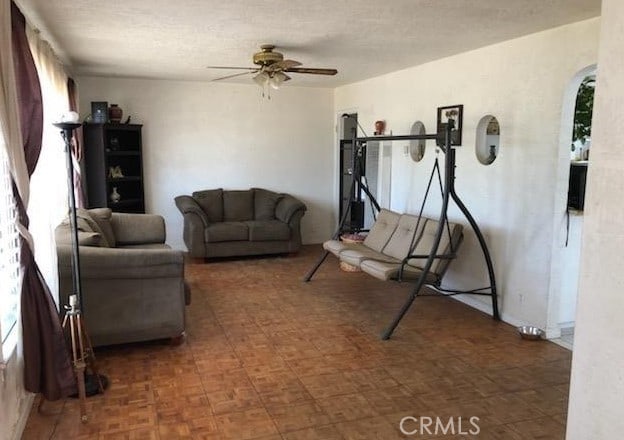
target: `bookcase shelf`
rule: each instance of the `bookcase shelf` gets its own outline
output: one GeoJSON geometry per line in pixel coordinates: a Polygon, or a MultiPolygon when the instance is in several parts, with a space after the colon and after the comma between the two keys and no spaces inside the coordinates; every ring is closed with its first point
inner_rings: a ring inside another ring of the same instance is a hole
{"type": "Polygon", "coordinates": [[[84,150],[83,175],[86,183],[88,208],[109,207],[116,212],[123,212],[144,213],[145,209],[142,158],[142,125],[106,123],[107,124],[84,124],[83,128],[84,136],[84,150]],[[113,202],[110,197],[114,190],[120,195],[119,201],[113,202]],[[123,177],[112,177],[116,174],[123,177]]]}

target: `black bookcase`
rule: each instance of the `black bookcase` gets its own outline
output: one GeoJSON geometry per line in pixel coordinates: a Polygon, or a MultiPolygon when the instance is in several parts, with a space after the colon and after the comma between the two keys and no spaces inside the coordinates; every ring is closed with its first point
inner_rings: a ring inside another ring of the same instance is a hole
{"type": "Polygon", "coordinates": [[[142,140],[141,133],[142,125],[132,124],[116,124],[112,123],[98,124],[91,123],[83,125],[84,135],[84,155],[83,170],[85,178],[88,208],[103,207],[110,207],[114,212],[145,213],[142,156],[142,140]],[[114,192],[118,193],[118,197],[112,197],[114,192]]]}
{"type": "Polygon", "coordinates": [[[360,175],[365,177],[366,157],[366,146],[362,147],[362,157],[359,159],[353,149],[353,140],[340,140],[340,170],[339,191],[340,195],[339,218],[341,219],[346,209],[350,207],[349,215],[344,223],[342,232],[351,232],[362,229],[364,225],[364,200],[357,201],[357,185],[353,187],[355,163],[356,160],[360,159],[360,175]]]}

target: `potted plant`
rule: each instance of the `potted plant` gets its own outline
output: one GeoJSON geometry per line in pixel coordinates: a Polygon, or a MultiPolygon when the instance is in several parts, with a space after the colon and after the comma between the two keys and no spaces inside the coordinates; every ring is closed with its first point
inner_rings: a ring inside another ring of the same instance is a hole
{"type": "Polygon", "coordinates": [[[593,110],[594,93],[595,85],[595,76],[592,75],[585,78],[580,85],[576,100],[574,115],[572,143],[571,150],[575,159],[580,160],[587,159],[588,147],[591,137],[591,126],[593,110]]]}

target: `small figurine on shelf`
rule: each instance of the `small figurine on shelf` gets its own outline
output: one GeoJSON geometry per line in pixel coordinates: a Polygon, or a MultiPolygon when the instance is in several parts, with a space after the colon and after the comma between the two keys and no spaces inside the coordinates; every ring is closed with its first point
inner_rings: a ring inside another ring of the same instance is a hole
{"type": "Polygon", "coordinates": [[[110,201],[113,203],[118,203],[121,199],[121,195],[118,193],[117,188],[118,187],[113,187],[112,193],[110,195],[110,201]]]}
{"type": "Polygon", "coordinates": [[[120,166],[118,165],[119,166],[109,167],[109,171],[108,176],[110,178],[116,179],[117,178],[123,178],[124,176],[120,166]]]}
{"type": "Polygon", "coordinates": [[[111,136],[109,143],[110,143],[110,150],[115,151],[117,151],[118,150],[120,146],[120,142],[118,137],[114,136],[111,136]]]}

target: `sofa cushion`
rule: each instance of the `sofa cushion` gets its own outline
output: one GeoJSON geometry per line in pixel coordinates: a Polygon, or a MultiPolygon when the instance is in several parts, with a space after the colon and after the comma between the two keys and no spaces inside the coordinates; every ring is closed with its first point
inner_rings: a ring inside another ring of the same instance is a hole
{"type": "Polygon", "coordinates": [[[254,188],[254,220],[275,220],[275,209],[277,204],[285,195],[259,188],[254,188]]]}
{"type": "Polygon", "coordinates": [[[112,214],[112,210],[109,208],[95,208],[88,210],[89,215],[96,221],[102,231],[102,235],[104,239],[109,245],[109,247],[116,247],[116,240],[111,222],[112,214]]]}
{"type": "MultiPolygon", "coordinates": [[[[99,247],[102,243],[102,238],[100,234],[96,232],[88,232],[78,229],[78,242],[79,246],[94,246],[99,247]]],[[[72,245],[72,235],[69,223],[64,223],[55,229],[55,241],[56,245],[72,245]]]]}
{"type": "Polygon", "coordinates": [[[102,242],[102,238],[100,234],[93,232],[86,232],[78,231],[78,244],[81,246],[100,246],[102,242]]]}
{"type": "Polygon", "coordinates": [[[243,222],[219,222],[221,223],[210,224],[205,230],[205,242],[215,242],[238,241],[247,241],[249,238],[249,232],[247,224],[243,222]]]}
{"type": "Polygon", "coordinates": [[[286,241],[290,239],[291,230],[287,224],[277,220],[256,220],[254,221],[249,221],[245,222],[249,229],[249,241],[286,241]]]}
{"type": "Polygon", "coordinates": [[[140,249],[138,250],[145,249],[170,249],[172,248],[168,245],[163,243],[145,243],[141,244],[126,244],[117,246],[117,248],[122,249],[140,249]]]}
{"type": "Polygon", "coordinates": [[[254,219],[254,192],[250,190],[232,190],[223,192],[223,220],[227,222],[236,222],[250,220],[254,219]]]}
{"type": "Polygon", "coordinates": [[[197,202],[197,203],[207,215],[209,222],[219,222],[223,221],[223,191],[220,187],[219,189],[207,190],[194,192],[192,196],[197,202]]]}
{"type": "Polygon", "coordinates": [[[147,243],[164,243],[166,239],[166,228],[164,219],[161,215],[151,214],[123,213],[115,213],[111,219],[111,224],[115,235],[116,247],[135,244],[140,245],[147,243]]]}
{"type": "MultiPolygon", "coordinates": [[[[91,214],[90,211],[80,208],[76,209],[77,223],[77,227],[79,231],[88,232],[94,232],[100,235],[101,240],[99,245],[102,247],[114,247],[115,243],[108,240],[105,233],[100,225],[100,223],[104,224],[105,222],[101,219],[99,223],[91,214]]],[[[63,222],[70,225],[69,218],[63,222]]],[[[112,236],[112,227],[110,233],[112,236]]]]}

